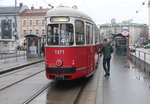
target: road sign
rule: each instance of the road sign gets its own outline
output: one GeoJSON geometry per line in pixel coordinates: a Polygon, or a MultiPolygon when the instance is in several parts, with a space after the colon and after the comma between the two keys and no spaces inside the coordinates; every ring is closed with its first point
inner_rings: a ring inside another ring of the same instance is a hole
{"type": "Polygon", "coordinates": [[[127,26],[122,26],[122,28],[121,32],[123,36],[127,37],[129,34],[129,27],[127,26]]]}

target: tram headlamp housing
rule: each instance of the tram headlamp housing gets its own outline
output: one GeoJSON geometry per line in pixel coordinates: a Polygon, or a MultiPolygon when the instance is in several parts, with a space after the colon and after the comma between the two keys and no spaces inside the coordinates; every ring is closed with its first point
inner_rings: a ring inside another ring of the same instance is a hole
{"type": "Polygon", "coordinates": [[[56,66],[58,66],[59,67],[63,65],[63,61],[59,59],[59,60],[56,61],[56,66]]]}

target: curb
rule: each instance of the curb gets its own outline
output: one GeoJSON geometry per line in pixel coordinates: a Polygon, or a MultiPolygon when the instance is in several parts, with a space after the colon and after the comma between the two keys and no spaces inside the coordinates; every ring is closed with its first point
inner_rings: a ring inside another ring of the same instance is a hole
{"type": "Polygon", "coordinates": [[[18,69],[21,68],[35,64],[39,62],[45,61],[43,60],[45,59],[40,59],[42,60],[32,61],[32,62],[21,65],[15,66],[16,67],[12,67],[5,69],[4,69],[0,71],[0,75],[5,73],[13,71],[18,69]]]}

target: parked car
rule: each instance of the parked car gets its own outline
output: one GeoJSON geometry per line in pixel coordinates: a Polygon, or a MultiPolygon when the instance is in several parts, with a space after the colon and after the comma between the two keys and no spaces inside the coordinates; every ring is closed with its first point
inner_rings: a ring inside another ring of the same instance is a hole
{"type": "Polygon", "coordinates": [[[130,48],[130,52],[135,52],[136,48],[134,45],[130,45],[129,48],[130,48]]]}
{"type": "Polygon", "coordinates": [[[144,49],[149,48],[150,48],[150,44],[146,44],[148,45],[144,45],[143,48],[146,48],[144,49]]]}

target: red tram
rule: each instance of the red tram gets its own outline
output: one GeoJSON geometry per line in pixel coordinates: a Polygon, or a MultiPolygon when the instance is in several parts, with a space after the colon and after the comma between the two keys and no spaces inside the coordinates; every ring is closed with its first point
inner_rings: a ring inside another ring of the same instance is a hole
{"type": "Polygon", "coordinates": [[[45,59],[46,75],[48,79],[69,80],[76,79],[82,77],[91,75],[95,72],[96,66],[100,57],[97,53],[101,46],[100,41],[102,40],[98,29],[92,20],[89,16],[81,12],[76,9],[67,7],[58,7],[52,9],[48,11],[45,18],[46,22],[46,31],[47,29],[45,52],[45,59]]]}

